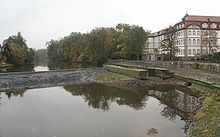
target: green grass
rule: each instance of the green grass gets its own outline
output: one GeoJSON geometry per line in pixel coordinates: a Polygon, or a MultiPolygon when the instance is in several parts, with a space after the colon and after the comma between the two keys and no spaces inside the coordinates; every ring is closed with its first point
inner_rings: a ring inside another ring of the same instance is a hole
{"type": "Polygon", "coordinates": [[[220,128],[220,94],[219,89],[213,89],[209,87],[200,85],[196,85],[194,83],[191,88],[199,91],[208,97],[204,100],[202,107],[194,117],[194,120],[195,124],[192,129],[193,137],[215,137],[216,135],[216,130],[220,128]]]}
{"type": "Polygon", "coordinates": [[[108,70],[111,72],[122,74],[128,76],[139,79],[147,79],[148,73],[148,71],[143,69],[139,69],[127,68],[118,66],[110,65],[105,65],[105,66],[107,69],[108,70]]]}
{"type": "Polygon", "coordinates": [[[110,82],[114,82],[122,80],[127,80],[134,79],[127,76],[126,76],[116,73],[109,72],[105,72],[100,74],[96,77],[97,80],[103,82],[108,82],[106,83],[110,82]]]}
{"type": "Polygon", "coordinates": [[[163,80],[163,78],[157,77],[148,77],[148,80],[154,81],[163,80]]]}
{"type": "Polygon", "coordinates": [[[216,135],[216,130],[219,129],[220,125],[219,126],[220,120],[220,96],[213,93],[211,96],[207,97],[203,103],[203,105],[201,109],[199,111],[194,117],[195,125],[192,130],[193,135],[196,137],[215,137],[216,135]]]}

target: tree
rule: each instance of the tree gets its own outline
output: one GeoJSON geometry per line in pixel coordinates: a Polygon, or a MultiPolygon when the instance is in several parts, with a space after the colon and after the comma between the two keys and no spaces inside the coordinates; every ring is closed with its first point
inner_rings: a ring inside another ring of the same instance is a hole
{"type": "Polygon", "coordinates": [[[34,58],[35,62],[39,63],[43,62],[41,63],[47,62],[47,57],[48,59],[47,54],[47,49],[39,49],[33,52],[35,52],[35,57],[34,58]]]}
{"type": "Polygon", "coordinates": [[[202,32],[201,43],[202,47],[201,45],[201,54],[204,54],[205,52],[204,53],[204,48],[206,49],[206,54],[214,53],[214,49],[215,51],[218,46],[217,42],[218,40],[217,36],[217,32],[215,30],[209,29],[211,30],[205,30],[202,32]]]}
{"type": "Polygon", "coordinates": [[[0,63],[2,63],[3,59],[3,53],[2,55],[3,49],[1,45],[0,43],[0,63]]]}
{"type": "Polygon", "coordinates": [[[133,25],[131,26],[127,24],[119,24],[113,28],[94,28],[91,32],[83,34],[76,32],[71,33],[70,35],[63,38],[59,40],[52,40],[47,42],[48,48],[48,59],[52,61],[70,62],[93,63],[98,65],[102,65],[109,59],[118,59],[122,58],[136,60],[137,58],[141,58],[142,54],[142,48],[145,44],[146,40],[146,33],[142,27],[137,26],[133,25]]]}
{"type": "Polygon", "coordinates": [[[160,44],[161,46],[162,51],[168,56],[169,61],[171,61],[171,62],[175,60],[176,56],[176,54],[178,51],[178,47],[176,46],[177,38],[176,31],[175,27],[170,26],[170,27],[166,29],[166,34],[165,32],[164,38],[161,42],[160,44]]]}
{"type": "Polygon", "coordinates": [[[122,58],[134,60],[141,58],[142,54],[142,49],[144,46],[146,42],[146,38],[147,34],[143,28],[135,25],[129,26],[131,25],[125,24],[119,24],[116,26],[116,30],[118,33],[118,40],[117,47],[122,58]]]}
{"type": "Polygon", "coordinates": [[[17,35],[10,36],[9,38],[3,41],[3,47],[4,51],[3,52],[3,56],[6,57],[6,62],[11,63],[17,65],[28,64],[32,62],[33,62],[34,58],[32,57],[34,56],[33,49],[29,49],[26,43],[26,41],[23,36],[22,36],[20,32],[18,32],[17,35]]]}
{"type": "Polygon", "coordinates": [[[21,47],[14,45],[14,42],[10,47],[10,52],[12,56],[10,58],[10,63],[14,64],[15,65],[20,65],[25,64],[26,58],[24,54],[23,53],[25,52],[25,48],[23,47],[21,47]]]}

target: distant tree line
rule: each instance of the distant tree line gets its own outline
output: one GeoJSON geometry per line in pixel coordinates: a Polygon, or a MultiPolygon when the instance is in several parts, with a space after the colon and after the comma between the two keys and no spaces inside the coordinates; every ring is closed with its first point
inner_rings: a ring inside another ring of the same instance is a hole
{"type": "Polygon", "coordinates": [[[2,50],[2,58],[3,62],[8,63],[15,65],[20,65],[29,64],[33,63],[34,59],[35,52],[34,51],[32,48],[28,48],[26,41],[23,37],[19,31],[17,35],[15,35],[11,36],[7,39],[3,41],[2,50]]]}
{"type": "Polygon", "coordinates": [[[34,59],[35,63],[46,63],[47,61],[47,57],[48,59],[47,54],[47,49],[37,49],[39,50],[35,50],[35,58],[34,59]]]}
{"type": "Polygon", "coordinates": [[[48,57],[49,61],[60,62],[71,62],[90,63],[94,63],[98,65],[102,65],[104,63],[109,59],[125,59],[134,60],[142,58],[142,49],[146,41],[146,37],[149,32],[145,32],[145,30],[141,27],[134,25],[123,24],[119,24],[113,28],[97,28],[88,33],[83,34],[78,32],[71,33],[70,35],[63,38],[59,40],[51,40],[47,43],[48,57]]]}

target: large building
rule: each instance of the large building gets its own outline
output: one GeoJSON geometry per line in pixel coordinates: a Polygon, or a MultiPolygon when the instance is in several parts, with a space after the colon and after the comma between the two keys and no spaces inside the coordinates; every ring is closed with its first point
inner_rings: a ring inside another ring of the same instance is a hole
{"type": "MultiPolygon", "coordinates": [[[[220,50],[220,16],[204,16],[190,15],[186,14],[182,19],[180,22],[176,23],[173,27],[175,28],[176,32],[176,40],[175,44],[178,48],[178,52],[176,54],[177,57],[187,59],[193,58],[201,55],[216,52],[220,50]]],[[[167,29],[165,29],[160,31],[152,33],[148,36],[146,46],[143,51],[143,55],[144,59],[151,60],[160,60],[164,57],[162,56],[164,52],[161,47],[161,44],[160,44],[167,32],[167,29]]]]}

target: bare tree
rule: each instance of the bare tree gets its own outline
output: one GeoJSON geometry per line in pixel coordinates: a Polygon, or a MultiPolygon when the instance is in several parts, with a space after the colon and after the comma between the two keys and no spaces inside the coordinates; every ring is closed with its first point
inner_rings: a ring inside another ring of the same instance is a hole
{"type": "Polygon", "coordinates": [[[166,31],[164,37],[164,38],[160,43],[162,51],[168,56],[169,61],[171,61],[171,62],[175,60],[176,58],[176,54],[178,51],[178,47],[176,46],[177,40],[176,30],[175,27],[170,26],[170,27],[165,30],[166,31]]]}
{"type": "Polygon", "coordinates": [[[218,42],[217,33],[215,30],[204,30],[202,33],[201,40],[202,44],[201,42],[201,54],[204,54],[204,48],[206,49],[206,53],[209,54],[214,52],[214,50],[218,47],[217,40],[218,42]]]}

